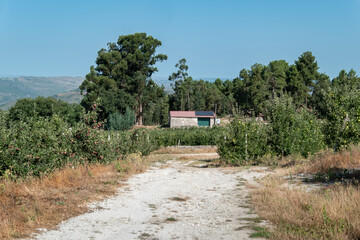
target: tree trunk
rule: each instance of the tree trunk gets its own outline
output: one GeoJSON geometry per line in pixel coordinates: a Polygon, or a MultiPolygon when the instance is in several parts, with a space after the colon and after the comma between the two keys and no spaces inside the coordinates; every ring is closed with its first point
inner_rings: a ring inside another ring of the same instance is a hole
{"type": "Polygon", "coordinates": [[[188,92],[187,97],[187,101],[188,105],[187,103],[188,107],[187,106],[188,109],[186,110],[190,111],[191,110],[190,103],[190,92],[188,92]]]}
{"type": "Polygon", "coordinates": [[[143,124],[143,107],[142,98],[142,94],[140,95],[139,104],[139,125],[142,126],[143,124]]]}

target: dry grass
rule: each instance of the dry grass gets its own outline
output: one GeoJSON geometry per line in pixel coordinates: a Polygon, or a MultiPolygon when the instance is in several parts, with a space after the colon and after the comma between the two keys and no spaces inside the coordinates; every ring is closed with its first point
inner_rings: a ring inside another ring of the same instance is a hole
{"type": "Polygon", "coordinates": [[[217,155],[211,155],[213,156],[205,155],[183,155],[178,158],[178,160],[185,160],[183,161],[190,160],[201,160],[205,162],[205,161],[209,161],[208,162],[221,158],[217,155]]]}
{"type": "Polygon", "coordinates": [[[274,229],[272,239],[360,239],[360,186],[342,182],[331,182],[329,186],[323,187],[318,190],[311,191],[302,184],[296,188],[292,185],[284,184],[284,174],[295,173],[304,173],[316,175],[326,175],[341,170],[358,168],[360,165],[360,151],[358,147],[353,147],[351,151],[344,151],[336,154],[328,151],[323,152],[308,160],[302,160],[293,166],[289,168],[278,171],[279,175],[267,178],[262,181],[263,187],[258,188],[252,192],[252,199],[256,210],[260,217],[264,218],[272,222],[274,229]]]}
{"type": "Polygon", "coordinates": [[[360,191],[359,187],[337,185],[320,192],[307,192],[302,189],[290,189],[286,187],[280,187],[276,181],[268,182],[267,187],[256,190],[252,193],[252,199],[256,210],[260,217],[264,218],[272,222],[275,227],[275,231],[271,238],[275,239],[360,239],[360,191]]]}
{"type": "Polygon", "coordinates": [[[312,158],[304,162],[295,168],[297,173],[327,173],[330,171],[334,171],[344,169],[351,169],[360,168],[360,147],[353,147],[347,151],[343,151],[339,153],[334,153],[330,151],[323,151],[319,153],[312,158]]]}
{"type": "Polygon", "coordinates": [[[181,146],[175,147],[177,146],[174,146],[170,147],[165,147],[153,152],[155,154],[184,154],[203,153],[216,153],[217,151],[217,147],[215,146],[198,146],[200,147],[194,146],[181,146]]]}
{"type": "Polygon", "coordinates": [[[37,228],[52,228],[60,222],[73,216],[78,215],[87,211],[86,204],[92,201],[99,200],[115,193],[117,188],[121,185],[118,180],[126,177],[133,173],[141,172],[145,169],[143,161],[139,156],[132,155],[125,161],[120,161],[108,165],[94,164],[86,166],[79,166],[75,167],[69,166],[50,175],[39,178],[30,178],[15,182],[5,179],[0,180],[0,239],[19,238],[23,238],[36,231],[37,228]]]}

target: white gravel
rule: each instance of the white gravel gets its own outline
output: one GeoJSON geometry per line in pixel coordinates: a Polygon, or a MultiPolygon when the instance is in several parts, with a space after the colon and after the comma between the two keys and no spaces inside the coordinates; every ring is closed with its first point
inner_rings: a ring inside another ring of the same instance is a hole
{"type": "Polygon", "coordinates": [[[244,170],[213,168],[199,168],[190,166],[188,161],[173,161],[168,168],[153,168],[144,173],[133,176],[127,181],[128,185],[119,189],[119,193],[115,197],[99,202],[94,203],[90,206],[91,212],[70,219],[61,223],[57,230],[45,231],[33,236],[36,239],[67,239],[75,240],[94,239],[108,240],[121,239],[127,240],[135,239],[247,239],[252,232],[251,228],[240,228],[244,226],[254,224],[251,220],[243,218],[253,218],[257,217],[248,206],[248,191],[243,181],[253,181],[253,177],[261,177],[268,173],[250,169],[244,170]],[[185,201],[177,201],[170,199],[175,197],[187,199],[185,201]]]}

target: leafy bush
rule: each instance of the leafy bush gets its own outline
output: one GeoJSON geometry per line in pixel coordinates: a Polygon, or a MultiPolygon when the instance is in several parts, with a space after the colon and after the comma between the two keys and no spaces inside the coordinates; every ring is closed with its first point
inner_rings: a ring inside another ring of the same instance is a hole
{"type": "Polygon", "coordinates": [[[124,114],[120,114],[119,112],[116,112],[112,114],[110,114],[107,125],[107,129],[112,130],[116,130],[123,131],[131,129],[133,127],[135,120],[135,113],[129,108],[127,108],[124,114]]]}
{"type": "Polygon", "coordinates": [[[325,115],[326,120],[324,128],[324,133],[326,137],[326,143],[332,148],[336,150],[351,143],[355,143],[356,144],[360,142],[360,89],[347,89],[346,93],[339,89],[335,88],[327,93],[325,97],[326,114],[325,115]]]}
{"type": "Polygon", "coordinates": [[[35,99],[27,98],[19,99],[14,106],[9,109],[9,115],[8,117],[9,121],[27,121],[32,118],[41,117],[45,118],[53,116],[55,114],[62,116],[63,119],[72,125],[74,125],[81,120],[80,119],[83,112],[83,108],[78,104],[69,104],[63,101],[54,99],[50,97],[38,97],[35,99]]]}
{"type": "MultiPolygon", "coordinates": [[[[112,130],[106,131],[102,130],[103,126],[103,122],[98,122],[98,116],[99,110],[97,105],[93,104],[91,112],[83,115],[78,123],[72,126],[58,115],[54,114],[48,117],[31,117],[26,120],[10,121],[9,129],[5,124],[8,118],[8,114],[0,110],[0,176],[9,171],[13,177],[38,176],[52,171],[55,169],[61,168],[67,164],[84,164],[87,162],[108,162],[113,161],[133,153],[138,153],[146,155],[162,146],[168,146],[180,144],[185,145],[215,145],[219,139],[223,139],[224,128],[211,128],[170,129],[152,130],[138,129],[130,131],[118,131],[112,130]]],[[[127,111],[127,114],[124,115],[128,120],[134,117],[133,112],[127,111]]]]}
{"type": "Polygon", "coordinates": [[[281,98],[275,98],[271,103],[268,108],[269,109],[267,115],[269,122],[269,128],[270,126],[269,135],[270,133],[269,143],[272,147],[272,151],[278,155],[285,156],[291,154],[296,154],[298,153],[305,157],[318,151],[324,147],[323,136],[320,123],[313,114],[306,109],[301,109],[297,111],[290,97],[283,97],[281,98]]]}
{"type": "Polygon", "coordinates": [[[318,151],[325,147],[321,124],[312,113],[305,109],[296,110],[291,98],[286,97],[275,98],[268,107],[267,117],[270,124],[259,123],[252,121],[244,121],[235,120],[231,123],[229,131],[229,137],[227,141],[218,143],[220,157],[227,162],[236,165],[241,165],[251,163],[259,163],[259,158],[271,154],[279,156],[284,156],[292,154],[300,154],[305,157],[318,151]]]}
{"type": "Polygon", "coordinates": [[[0,174],[9,169],[15,175],[19,175],[23,176],[28,175],[38,175],[42,172],[48,172],[55,168],[62,166],[67,157],[72,156],[69,147],[66,143],[68,140],[70,134],[69,129],[69,125],[57,116],[55,115],[51,118],[46,119],[40,118],[30,118],[27,123],[21,121],[12,125],[11,129],[8,129],[2,132],[2,137],[0,145],[0,174]]]}
{"type": "Polygon", "coordinates": [[[263,156],[270,152],[270,149],[268,145],[268,129],[266,125],[253,121],[243,121],[235,120],[230,124],[229,131],[229,135],[227,136],[226,141],[219,142],[218,147],[218,152],[222,159],[229,163],[233,165],[242,165],[250,163],[255,163],[258,158],[263,156]]]}
{"type": "Polygon", "coordinates": [[[216,126],[212,128],[199,128],[195,127],[189,128],[174,128],[168,129],[154,130],[150,131],[150,137],[154,143],[158,144],[156,145],[166,147],[166,146],[185,145],[216,145],[218,142],[223,140],[226,132],[226,128],[216,126]]]}

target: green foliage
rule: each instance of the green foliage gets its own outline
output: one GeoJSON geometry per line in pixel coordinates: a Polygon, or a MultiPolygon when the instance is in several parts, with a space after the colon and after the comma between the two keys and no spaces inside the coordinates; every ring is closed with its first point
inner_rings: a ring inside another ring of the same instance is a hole
{"type": "Polygon", "coordinates": [[[97,67],[90,67],[90,72],[86,77],[85,81],[81,84],[80,89],[86,92],[81,104],[88,110],[91,110],[91,106],[100,98],[99,107],[103,110],[98,119],[103,120],[107,119],[109,115],[117,112],[124,113],[126,108],[129,107],[135,110],[136,120],[141,126],[143,121],[143,111],[147,109],[150,104],[158,99],[159,92],[164,95],[163,89],[158,87],[151,79],[152,74],[158,70],[154,65],[159,61],[167,60],[167,56],[162,54],[156,54],[156,49],[162,45],[160,41],[144,33],[137,33],[133,34],[120,36],[117,43],[108,43],[108,48],[99,50],[96,61],[97,67]]]}
{"type": "Polygon", "coordinates": [[[107,129],[112,130],[124,131],[127,130],[131,129],[134,125],[135,121],[135,113],[129,108],[127,108],[124,114],[121,114],[117,112],[110,114],[107,124],[107,129]]]}
{"type": "Polygon", "coordinates": [[[330,89],[331,91],[331,84],[330,80],[328,76],[324,74],[320,74],[317,81],[314,83],[313,90],[310,100],[310,105],[316,112],[320,118],[324,118],[326,115],[326,101],[325,96],[330,89]]]}
{"type": "Polygon", "coordinates": [[[259,163],[259,158],[270,154],[274,154],[278,156],[285,156],[291,154],[300,154],[305,157],[318,151],[325,147],[321,125],[314,115],[307,110],[303,109],[297,111],[290,97],[284,96],[280,98],[276,97],[268,103],[267,110],[268,108],[267,116],[269,123],[267,124],[260,122],[234,120],[231,124],[229,130],[229,135],[226,141],[218,143],[219,151],[220,156],[228,163],[235,165],[242,165],[252,163],[259,163]]]}
{"type": "Polygon", "coordinates": [[[40,117],[47,118],[52,116],[55,114],[60,115],[67,122],[72,125],[80,121],[80,117],[83,111],[83,109],[80,105],[76,104],[69,104],[60,100],[56,100],[50,97],[45,98],[43,97],[38,97],[35,99],[27,98],[19,99],[13,107],[9,109],[9,121],[27,121],[32,118],[40,117]]]}
{"type": "Polygon", "coordinates": [[[154,130],[150,131],[150,137],[154,143],[159,146],[167,147],[165,146],[188,145],[194,146],[199,145],[216,145],[218,142],[223,140],[226,133],[227,129],[222,127],[204,128],[199,128],[193,127],[191,128],[174,128],[168,129],[154,130]]]}
{"type": "MultiPolygon", "coordinates": [[[[62,167],[68,164],[85,164],[89,162],[110,162],[132,153],[138,153],[146,155],[162,146],[181,145],[215,145],[224,135],[225,128],[215,128],[211,129],[205,128],[147,130],[141,129],[120,132],[114,130],[102,131],[103,123],[98,121],[98,115],[101,111],[97,104],[93,104],[90,111],[82,116],[80,122],[73,126],[71,126],[58,115],[56,114],[46,118],[40,117],[28,118],[26,122],[21,120],[12,122],[10,129],[5,124],[9,115],[6,112],[0,111],[0,176],[6,173],[13,178],[31,176],[40,176],[62,167]]],[[[134,113],[129,109],[123,117],[130,119],[134,123],[134,113]]]]}
{"type": "Polygon", "coordinates": [[[324,129],[324,133],[326,137],[326,141],[328,145],[336,150],[351,143],[355,143],[355,144],[360,142],[360,89],[348,89],[348,91],[344,92],[337,88],[334,88],[325,95],[326,111],[325,117],[326,121],[324,129]]]}
{"type": "Polygon", "coordinates": [[[267,77],[267,81],[269,84],[270,89],[269,89],[272,93],[273,96],[278,96],[278,97],[283,95],[286,85],[286,74],[289,67],[288,63],[284,60],[276,60],[278,61],[274,61],[270,62],[267,68],[266,77],[267,77]]]}
{"type": "Polygon", "coordinates": [[[312,113],[305,109],[296,110],[291,98],[287,97],[276,98],[269,104],[267,117],[269,121],[270,135],[270,144],[274,152],[278,155],[285,156],[291,154],[296,154],[298,153],[305,157],[318,151],[324,147],[323,136],[320,123],[312,113]]]}
{"type": "Polygon", "coordinates": [[[266,125],[253,121],[240,121],[236,119],[231,124],[229,128],[229,132],[224,140],[218,142],[218,152],[222,158],[228,163],[235,165],[243,165],[251,163],[256,163],[258,158],[270,153],[270,149],[268,145],[269,138],[268,129],[266,125]]]}
{"type": "Polygon", "coordinates": [[[29,175],[38,175],[42,172],[50,171],[55,168],[62,166],[67,155],[67,153],[72,153],[68,147],[64,142],[67,142],[70,134],[69,125],[58,116],[55,115],[49,118],[32,118],[28,119],[27,123],[21,121],[12,125],[11,129],[7,129],[2,132],[0,147],[0,175],[9,169],[13,174],[22,176],[29,175]]]}
{"type": "Polygon", "coordinates": [[[174,66],[178,68],[178,71],[169,76],[174,92],[170,97],[170,108],[173,110],[189,111],[196,110],[205,110],[212,111],[216,110],[217,115],[225,115],[231,113],[235,102],[233,95],[233,85],[231,81],[222,82],[219,78],[213,83],[202,80],[197,81],[187,74],[188,67],[185,59],[182,59],[174,66]]]}

